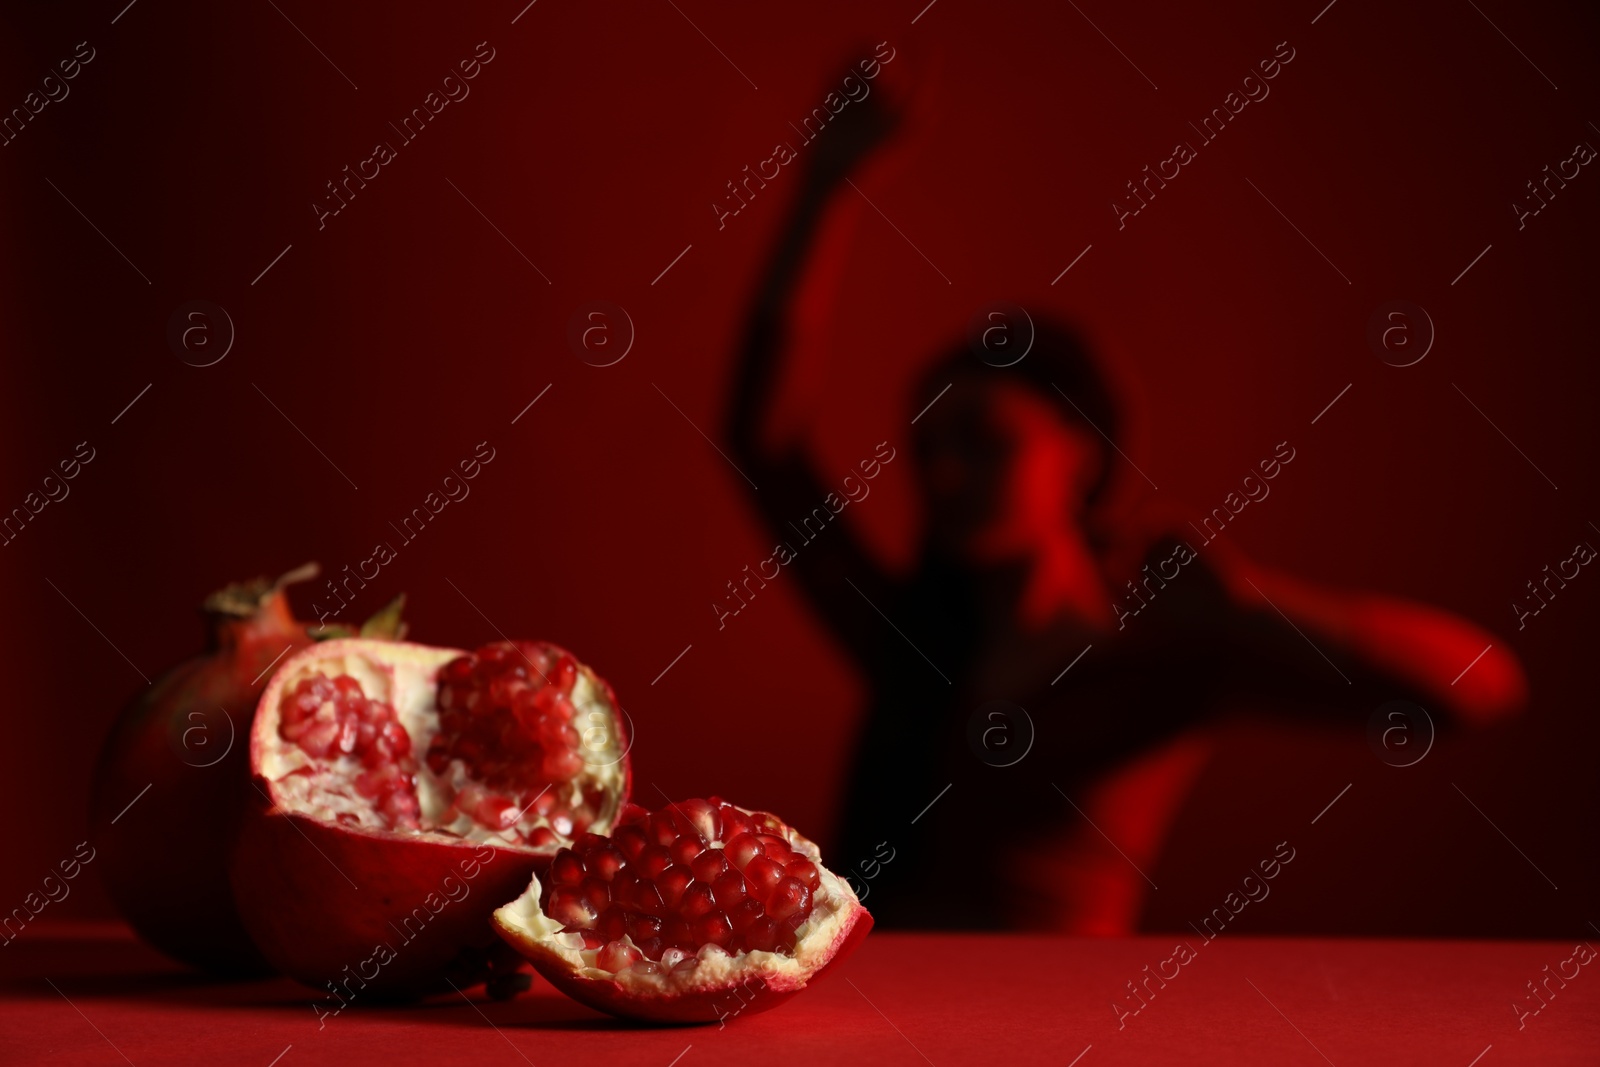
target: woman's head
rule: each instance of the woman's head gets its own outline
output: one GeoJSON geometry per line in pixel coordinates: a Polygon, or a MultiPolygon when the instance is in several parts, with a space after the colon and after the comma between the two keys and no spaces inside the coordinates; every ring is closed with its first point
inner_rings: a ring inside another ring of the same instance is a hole
{"type": "Polygon", "coordinates": [[[1058,535],[1065,526],[1079,525],[1109,485],[1114,446],[1122,421],[1109,388],[1080,339],[1068,328],[1047,321],[1036,323],[1033,346],[1021,360],[1007,368],[983,363],[968,345],[953,349],[925,376],[916,402],[919,408],[939,397],[916,421],[914,443],[920,485],[927,508],[929,542],[941,551],[977,562],[1026,554],[1044,538],[1058,535]]]}

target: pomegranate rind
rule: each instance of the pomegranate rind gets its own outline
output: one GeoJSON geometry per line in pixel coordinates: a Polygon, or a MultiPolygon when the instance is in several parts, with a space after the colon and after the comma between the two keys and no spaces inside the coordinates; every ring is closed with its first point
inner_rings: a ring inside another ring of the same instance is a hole
{"type": "MultiPolygon", "coordinates": [[[[248,797],[245,737],[233,738],[233,751],[213,765],[198,767],[185,763],[173,752],[171,724],[191,708],[224,709],[230,702],[239,713],[231,681],[211,663],[197,658],[174,669],[123,714],[113,729],[96,768],[88,835],[97,851],[97,865],[118,912],[147,943],[180,962],[224,977],[254,977],[273,973],[249,937],[229,888],[227,843],[235,839],[248,797]]],[[[231,725],[237,720],[212,718],[211,725],[231,725]]]]}
{"type": "Polygon", "coordinates": [[[265,682],[261,677],[286,650],[311,644],[305,625],[294,618],[283,588],[294,574],[273,583],[263,580],[231,586],[208,599],[217,651],[173,667],[118,715],[98,760],[90,804],[89,839],[95,849],[95,864],[119,912],[144,940],[174,959],[222,977],[255,977],[272,971],[249,937],[230,890],[229,858],[249,796],[248,734],[254,709],[265,682]]]}
{"type": "Polygon", "coordinates": [[[869,933],[874,921],[847,882],[823,867],[817,846],[787,826],[783,833],[793,849],[816,864],[821,881],[811,918],[799,930],[793,955],[754,950],[731,955],[714,946],[701,947],[694,968],[646,975],[631,968],[615,974],[598,966],[598,950],[584,949],[580,935],[564,932],[561,924],[544,914],[540,906],[542,886],[537,872],[519,897],[492,914],[494,929],[558,989],[587,1006],[621,1018],[657,1023],[712,1023],[769,1010],[814,983],[854,951],[869,933]]]}
{"type": "Polygon", "coordinates": [[[267,960],[283,974],[330,994],[330,1008],[343,1001],[404,998],[447,989],[446,978],[464,987],[484,978],[482,963],[495,941],[488,921],[493,909],[550,860],[530,850],[426,839],[398,840],[393,836],[355,833],[302,816],[261,807],[245,819],[232,871],[234,893],[251,935],[267,960]]]}
{"type": "MultiPolygon", "coordinates": [[[[368,696],[393,703],[419,757],[418,788],[426,809],[444,802],[427,800],[425,794],[440,787],[422,761],[438,719],[433,704],[438,669],[464,652],[454,649],[356,638],[331,640],[309,648],[282,663],[263,693],[251,731],[252,802],[245,813],[230,869],[232,887],[248,933],[272,966],[304,984],[327,991],[333,1007],[351,1000],[408,998],[481,980],[489,953],[504,950],[488,921],[495,907],[511,897],[547,866],[557,847],[536,848],[478,828],[469,836],[442,829],[399,830],[347,821],[294,783],[306,762],[278,733],[283,695],[311,672],[347,673],[361,681],[368,696]]],[[[621,717],[614,715],[606,773],[607,807],[595,824],[603,833],[624,801],[630,777],[621,717]]],[[[585,666],[579,670],[608,710],[617,707],[608,685],[585,666]]]]}

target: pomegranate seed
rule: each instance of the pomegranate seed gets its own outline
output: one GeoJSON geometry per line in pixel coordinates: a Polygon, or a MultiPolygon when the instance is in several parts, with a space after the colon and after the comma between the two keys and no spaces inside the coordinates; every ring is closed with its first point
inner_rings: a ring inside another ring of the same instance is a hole
{"type": "Polygon", "coordinates": [[[510,707],[516,702],[516,698],[520,693],[528,689],[525,683],[521,683],[514,675],[508,677],[503,675],[491,679],[488,688],[488,697],[491,702],[502,707],[510,707]]]}
{"type": "MultiPolygon", "coordinates": [[[[569,698],[561,694],[555,694],[549,699],[547,713],[551,719],[569,724],[576,710],[569,698]]],[[[576,739],[580,736],[574,731],[569,735],[563,734],[576,739]]]]}
{"type": "Polygon", "coordinates": [[[778,946],[780,933],[777,922],[770,917],[762,916],[754,921],[743,937],[750,950],[759,951],[774,951],[778,946]]]}
{"type": "Polygon", "coordinates": [[[746,899],[736,906],[729,909],[727,913],[734,933],[741,935],[747,932],[755,921],[763,917],[764,913],[761,903],[751,899],[746,899]]]}
{"type": "Polygon", "coordinates": [[[637,949],[619,940],[610,940],[602,948],[596,960],[598,967],[614,973],[623,970],[639,960],[641,956],[637,949]]]}
{"type": "Polygon", "coordinates": [[[609,940],[619,939],[626,935],[627,929],[627,917],[625,912],[622,908],[614,906],[605,911],[600,917],[596,929],[599,934],[609,940]]]}
{"type": "Polygon", "coordinates": [[[729,841],[725,849],[731,863],[743,870],[754,858],[762,854],[762,846],[760,842],[753,834],[743,833],[729,841]]]}
{"type": "Polygon", "coordinates": [[[692,919],[702,916],[716,909],[717,902],[710,886],[697,882],[688,887],[678,905],[678,911],[687,918],[692,919]]]}
{"type": "Polygon", "coordinates": [[[747,899],[747,883],[743,874],[738,871],[727,871],[716,879],[712,886],[716,901],[725,909],[731,909],[747,899]]]}
{"type": "Polygon", "coordinates": [[[394,753],[408,752],[410,748],[410,737],[397,720],[386,722],[383,726],[382,737],[394,753]]]}
{"type": "Polygon", "coordinates": [[[721,811],[723,826],[723,840],[730,841],[741,834],[749,831],[751,827],[750,818],[740,811],[724,807],[721,811]]]}
{"type": "Polygon", "coordinates": [[[634,940],[636,944],[659,937],[662,931],[663,924],[660,918],[647,915],[635,915],[627,919],[627,927],[628,935],[634,940]]]}
{"type": "Polygon", "coordinates": [[[700,916],[692,922],[691,935],[696,942],[724,946],[730,943],[733,937],[732,927],[726,914],[714,912],[700,916]]]}
{"type": "Polygon", "coordinates": [[[596,913],[590,904],[579,891],[564,887],[555,889],[551,894],[546,912],[554,920],[566,926],[586,927],[593,923],[596,917],[596,913]]]}
{"type": "Polygon", "coordinates": [[[471,817],[481,825],[492,830],[504,830],[514,825],[519,811],[516,805],[512,804],[503,797],[489,795],[473,804],[469,810],[471,817]]]}
{"type": "Polygon", "coordinates": [[[786,876],[777,885],[767,900],[767,914],[777,920],[785,920],[797,915],[808,916],[812,905],[812,892],[801,880],[786,876]]]}
{"type": "Polygon", "coordinates": [[[555,846],[559,841],[557,835],[546,827],[538,827],[527,836],[527,844],[537,848],[546,848],[555,846]]]}
{"type": "Polygon", "coordinates": [[[745,875],[750,881],[752,895],[765,900],[786,874],[783,866],[765,855],[754,858],[745,869],[745,875]]]}
{"type": "Polygon", "coordinates": [[[577,752],[568,750],[547,754],[540,763],[542,773],[548,780],[563,782],[571,780],[583,769],[584,763],[582,756],[577,752]]]}
{"type": "Polygon", "coordinates": [[[687,866],[695,859],[708,850],[702,842],[696,838],[686,837],[677,840],[668,847],[675,862],[687,866]]]}
{"type": "Polygon", "coordinates": [[[657,916],[664,916],[668,913],[669,909],[665,902],[660,888],[653,882],[641,881],[636,889],[634,902],[637,907],[648,915],[657,916]]]}
{"type": "Polygon", "coordinates": [[[578,670],[576,662],[572,656],[563,653],[557,660],[548,673],[549,680],[552,687],[563,692],[570,692],[576,681],[578,670]]]}
{"type": "Polygon", "coordinates": [[[642,830],[633,824],[619,828],[612,838],[613,844],[617,847],[628,862],[632,862],[638,859],[648,843],[642,830]]]}
{"type": "Polygon", "coordinates": [[[814,892],[820,885],[820,874],[816,867],[805,859],[797,859],[788,863],[785,868],[787,875],[798,879],[814,892]]]}
{"type": "Polygon", "coordinates": [[[728,869],[727,859],[721,849],[706,849],[689,864],[695,879],[709,885],[720,875],[728,869]]]}
{"type": "Polygon", "coordinates": [[[669,849],[661,845],[651,845],[646,847],[634,861],[641,874],[646,878],[655,879],[674,863],[669,849]]]}
{"type": "Polygon", "coordinates": [[[646,835],[652,844],[664,847],[676,842],[681,835],[680,829],[676,826],[669,811],[664,811],[651,816],[641,824],[645,829],[646,835]]]}
{"type": "Polygon", "coordinates": [[[576,885],[583,880],[585,873],[584,865],[572,851],[564,849],[552,861],[550,869],[550,879],[553,884],[559,886],[571,886],[576,885]]]}
{"type": "Polygon", "coordinates": [[[326,758],[331,750],[338,731],[338,724],[334,722],[321,722],[308,729],[300,738],[300,745],[307,753],[318,759],[326,758]]]}
{"type": "Polygon", "coordinates": [[[620,904],[631,907],[636,899],[638,886],[641,880],[639,872],[634,868],[625,866],[618,873],[611,883],[611,889],[613,900],[620,904]]]}
{"type": "Polygon", "coordinates": [[[614,848],[606,847],[590,853],[586,860],[586,866],[594,875],[607,881],[611,880],[624,863],[623,855],[614,848]]]}
{"type": "Polygon", "coordinates": [[[604,881],[594,877],[587,877],[582,883],[580,889],[585,899],[597,914],[603,909],[609,906],[611,902],[610,886],[604,881]]]}
{"type": "Polygon", "coordinates": [[[663,930],[663,942],[680,947],[693,946],[689,922],[682,918],[670,918],[665,924],[663,930]]]}
{"type": "Polygon", "coordinates": [[[687,889],[693,881],[693,874],[685,867],[675,865],[665,869],[656,879],[655,883],[661,892],[662,898],[668,909],[677,909],[687,889]]]}
{"type": "Polygon", "coordinates": [[[518,724],[526,731],[538,731],[542,725],[535,693],[532,689],[523,689],[515,694],[510,703],[511,710],[518,724]]]}
{"type": "Polygon", "coordinates": [[[691,835],[703,842],[709,843],[719,840],[722,830],[722,820],[717,806],[708,801],[696,799],[683,802],[675,806],[675,810],[692,825],[691,835]]]}

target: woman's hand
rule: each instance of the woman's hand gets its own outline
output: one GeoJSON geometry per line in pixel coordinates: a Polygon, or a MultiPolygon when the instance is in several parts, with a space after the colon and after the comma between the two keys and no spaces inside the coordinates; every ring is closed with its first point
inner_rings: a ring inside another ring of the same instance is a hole
{"type": "Polygon", "coordinates": [[[840,84],[846,76],[870,86],[869,94],[860,98],[846,98],[849,102],[818,133],[809,147],[811,154],[805,179],[813,193],[829,192],[857,170],[863,162],[891,141],[904,124],[906,110],[903,100],[896,100],[896,90],[886,68],[875,82],[864,82],[853,67],[846,67],[833,84],[840,84]]]}

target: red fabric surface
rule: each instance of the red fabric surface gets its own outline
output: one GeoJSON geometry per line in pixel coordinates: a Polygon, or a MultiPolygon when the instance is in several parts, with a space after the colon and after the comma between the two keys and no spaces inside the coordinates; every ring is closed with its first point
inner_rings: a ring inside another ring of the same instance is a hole
{"type": "Polygon", "coordinates": [[[478,989],[402,1008],[354,1005],[319,1029],[307,991],[285,980],[215,985],[169,964],[115,926],[35,927],[0,951],[0,1064],[240,1064],[285,1067],[413,1063],[654,1065],[841,1063],[901,1064],[1034,1063],[1086,1066],[1151,1063],[1411,1065],[1600,1064],[1600,975],[1585,967],[1520,1028],[1511,1003],[1527,996],[1526,984],[1573,954],[1567,943],[1220,938],[1207,945],[1191,935],[1196,956],[1121,1029],[1111,1004],[1133,979],[1171,955],[1176,936],[1083,940],[989,936],[874,934],[835,976],[770,1013],[732,1020],[726,1027],[639,1028],[597,1015],[541,985],[512,1003],[485,1003],[478,989]]]}

